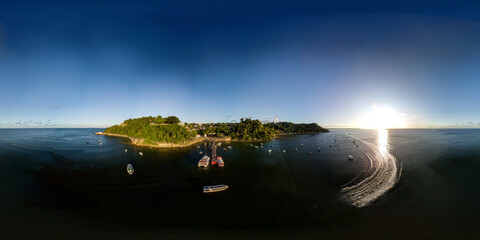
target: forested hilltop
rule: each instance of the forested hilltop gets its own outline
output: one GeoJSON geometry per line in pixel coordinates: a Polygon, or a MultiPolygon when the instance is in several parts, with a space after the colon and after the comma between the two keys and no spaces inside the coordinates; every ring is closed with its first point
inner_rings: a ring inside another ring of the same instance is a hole
{"type": "Polygon", "coordinates": [[[145,144],[156,142],[177,143],[188,141],[198,137],[229,137],[234,140],[265,140],[272,139],[275,135],[286,134],[324,132],[328,132],[328,130],[321,127],[316,123],[304,124],[297,124],[289,122],[271,123],[262,124],[259,120],[255,120],[244,118],[238,123],[209,123],[205,124],[189,123],[181,123],[177,117],[173,116],[163,118],[162,116],[152,117],[150,116],[133,119],[129,119],[120,124],[105,129],[104,133],[125,135],[131,137],[144,139],[145,144]]]}

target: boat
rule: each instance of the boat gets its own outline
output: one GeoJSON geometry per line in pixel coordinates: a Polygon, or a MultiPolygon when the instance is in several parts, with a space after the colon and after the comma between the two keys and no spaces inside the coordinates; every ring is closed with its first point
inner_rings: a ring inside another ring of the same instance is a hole
{"type": "Polygon", "coordinates": [[[217,162],[219,167],[224,167],[224,162],[222,158],[223,157],[218,156],[217,158],[217,162]]]}
{"type": "Polygon", "coordinates": [[[321,148],[318,148],[318,152],[322,151],[321,150],[321,148]]]}
{"type": "Polygon", "coordinates": [[[204,155],[200,160],[198,163],[198,167],[208,167],[209,163],[210,157],[209,157],[206,155],[204,155]]]}
{"type": "Polygon", "coordinates": [[[334,139],[334,142],[336,142],[336,139],[334,139]]]}
{"type": "Polygon", "coordinates": [[[200,147],[200,145],[197,145],[196,148],[199,149],[200,147]]]}
{"type": "Polygon", "coordinates": [[[227,148],[223,148],[223,151],[227,151],[227,148]]]}
{"type": "Polygon", "coordinates": [[[301,147],[303,147],[303,144],[301,144],[301,147]]]}
{"type": "Polygon", "coordinates": [[[100,142],[99,145],[102,146],[102,142],[100,142]]]}
{"type": "Polygon", "coordinates": [[[126,154],[128,150],[126,149],[124,151],[126,154]]]}
{"type": "Polygon", "coordinates": [[[256,148],[254,149],[259,149],[259,147],[257,146],[253,146],[256,148]]]}
{"type": "Polygon", "coordinates": [[[89,144],[89,141],[86,141],[86,144],[89,144]]]}
{"type": "Polygon", "coordinates": [[[330,149],[332,146],[330,143],[329,145],[330,149]]]}
{"type": "Polygon", "coordinates": [[[132,164],[127,164],[127,171],[131,176],[134,172],[134,169],[132,164]]]}
{"type": "Polygon", "coordinates": [[[271,153],[272,151],[272,149],[269,149],[268,152],[271,153]]]}
{"type": "Polygon", "coordinates": [[[297,149],[299,148],[295,148],[295,151],[299,150],[297,149]]]}
{"type": "Polygon", "coordinates": [[[312,152],[309,152],[309,155],[312,155],[312,152]]]}
{"type": "Polygon", "coordinates": [[[281,151],[285,154],[286,150],[281,151]]]}
{"type": "Polygon", "coordinates": [[[232,147],[230,146],[226,147],[229,149],[232,149],[232,147]]]}
{"type": "Polygon", "coordinates": [[[253,147],[253,144],[250,144],[251,147],[253,147]]]}
{"type": "Polygon", "coordinates": [[[199,155],[202,155],[203,153],[203,151],[201,151],[200,150],[199,155]]]}
{"type": "Polygon", "coordinates": [[[218,185],[204,186],[203,188],[203,192],[205,193],[209,193],[223,191],[229,188],[229,186],[225,184],[220,184],[222,185],[218,185]]]}
{"type": "Polygon", "coordinates": [[[217,146],[221,146],[222,143],[220,142],[218,142],[217,146]]]}
{"type": "Polygon", "coordinates": [[[212,158],[211,163],[209,164],[213,165],[217,165],[218,161],[217,162],[217,158],[212,158]]]}
{"type": "Polygon", "coordinates": [[[353,160],[353,156],[352,155],[348,155],[348,159],[351,160],[353,160]]]}
{"type": "Polygon", "coordinates": [[[139,155],[142,156],[143,156],[143,152],[139,152],[139,155]]]}

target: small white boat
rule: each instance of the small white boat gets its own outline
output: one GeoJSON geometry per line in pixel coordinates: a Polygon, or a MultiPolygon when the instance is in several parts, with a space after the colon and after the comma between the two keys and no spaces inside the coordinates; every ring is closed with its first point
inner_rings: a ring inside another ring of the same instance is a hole
{"type": "Polygon", "coordinates": [[[297,149],[299,148],[295,148],[295,151],[299,150],[297,149]]]}
{"type": "Polygon", "coordinates": [[[258,146],[254,146],[255,149],[259,149],[259,147],[258,146]]]}
{"type": "Polygon", "coordinates": [[[203,192],[205,193],[209,193],[223,191],[229,188],[229,186],[225,184],[221,184],[223,185],[218,185],[204,186],[203,188],[203,192]]]}
{"type": "Polygon", "coordinates": [[[286,152],[286,150],[281,151],[285,154],[286,152]]]}
{"type": "Polygon", "coordinates": [[[230,149],[233,147],[229,146],[226,148],[230,149]]]}
{"type": "Polygon", "coordinates": [[[199,149],[200,147],[200,145],[197,145],[196,148],[199,149]]]}
{"type": "Polygon", "coordinates": [[[126,154],[128,150],[126,149],[124,151],[126,154]]]}
{"type": "Polygon", "coordinates": [[[202,157],[198,163],[198,167],[208,167],[210,160],[209,162],[210,158],[210,157],[205,155],[205,156],[202,157]]]}
{"type": "Polygon", "coordinates": [[[250,144],[251,147],[253,147],[253,144],[250,144]]]}
{"type": "Polygon", "coordinates": [[[221,146],[222,143],[220,142],[218,142],[217,146],[221,146]]]}
{"type": "Polygon", "coordinates": [[[271,153],[272,151],[272,149],[269,149],[268,152],[271,153]]]}
{"type": "Polygon", "coordinates": [[[353,156],[352,155],[348,155],[348,159],[351,160],[353,160],[353,156]]]}
{"type": "Polygon", "coordinates": [[[131,176],[134,172],[134,169],[132,164],[127,164],[127,171],[131,176]]]}
{"type": "Polygon", "coordinates": [[[143,152],[139,152],[139,155],[142,156],[143,156],[143,152]]]}
{"type": "Polygon", "coordinates": [[[200,150],[199,155],[202,155],[203,153],[203,151],[201,151],[200,150]]]}

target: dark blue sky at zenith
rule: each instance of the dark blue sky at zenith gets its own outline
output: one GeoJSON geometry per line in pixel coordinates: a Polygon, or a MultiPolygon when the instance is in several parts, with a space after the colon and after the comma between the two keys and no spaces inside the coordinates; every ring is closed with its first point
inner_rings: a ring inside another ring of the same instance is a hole
{"type": "Polygon", "coordinates": [[[41,126],[108,126],[132,117],[151,115],[175,115],[187,122],[235,121],[246,116],[267,120],[278,116],[280,120],[298,122],[315,122],[327,126],[359,126],[359,119],[374,106],[386,106],[402,114],[412,127],[441,126],[461,126],[480,127],[480,5],[472,1],[146,1],[0,1],[0,127],[41,126]]]}

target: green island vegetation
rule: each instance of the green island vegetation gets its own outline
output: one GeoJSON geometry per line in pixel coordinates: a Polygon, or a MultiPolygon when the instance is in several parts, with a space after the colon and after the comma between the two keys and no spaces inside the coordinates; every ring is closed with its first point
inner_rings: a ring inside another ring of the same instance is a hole
{"type": "Polygon", "coordinates": [[[259,120],[254,120],[247,118],[242,118],[240,122],[236,123],[208,123],[204,124],[192,123],[181,123],[177,117],[173,116],[164,118],[160,115],[156,117],[144,117],[126,120],[121,124],[112,126],[105,129],[103,133],[125,135],[131,137],[144,139],[143,143],[148,144],[152,144],[155,142],[178,143],[187,141],[201,136],[225,138],[228,137],[234,140],[266,140],[274,138],[277,135],[285,134],[308,133],[328,132],[328,129],[322,128],[317,123],[303,124],[297,124],[289,122],[269,123],[262,124],[259,120]]]}

